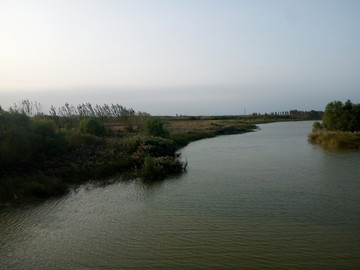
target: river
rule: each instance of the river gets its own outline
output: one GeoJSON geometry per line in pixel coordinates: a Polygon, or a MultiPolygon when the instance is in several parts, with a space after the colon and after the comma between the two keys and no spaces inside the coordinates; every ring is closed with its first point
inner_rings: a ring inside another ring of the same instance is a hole
{"type": "Polygon", "coordinates": [[[238,135],[224,136],[193,142],[182,150],[182,157],[188,161],[187,173],[179,177],[151,183],[138,180],[124,181],[101,187],[84,186],[63,197],[20,207],[9,207],[0,209],[0,269],[208,269],[354,269],[360,266],[360,153],[348,151],[330,151],[308,143],[306,135],[311,129],[312,122],[285,122],[260,125],[260,131],[238,135]]]}

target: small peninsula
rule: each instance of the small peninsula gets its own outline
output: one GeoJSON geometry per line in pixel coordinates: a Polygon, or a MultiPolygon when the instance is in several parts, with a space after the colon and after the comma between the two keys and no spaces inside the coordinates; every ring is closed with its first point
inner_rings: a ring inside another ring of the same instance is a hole
{"type": "Polygon", "coordinates": [[[42,113],[40,104],[24,100],[5,110],[0,108],[0,203],[19,202],[37,199],[42,199],[66,193],[72,187],[89,181],[104,182],[117,176],[124,178],[141,178],[147,180],[159,180],[171,175],[182,173],[186,167],[186,161],[181,160],[178,150],[192,141],[224,134],[235,134],[252,131],[256,128],[254,124],[231,117],[228,119],[182,117],[156,117],[144,112],[137,112],[117,104],[94,105],[87,103],[74,106],[67,103],[59,108],[51,107],[49,114],[42,113]]]}
{"type": "Polygon", "coordinates": [[[148,181],[160,180],[170,176],[180,174],[186,170],[187,162],[182,160],[178,150],[193,141],[222,135],[239,134],[256,130],[256,124],[283,121],[318,120],[323,112],[294,110],[287,112],[275,112],[267,114],[202,116],[152,116],[145,112],[136,112],[132,109],[116,104],[93,105],[88,102],[74,106],[68,103],[58,108],[51,106],[50,111],[44,114],[39,103],[23,100],[6,110],[0,108],[0,204],[42,199],[63,194],[83,183],[105,184],[122,179],[133,179],[138,178],[148,181]]]}

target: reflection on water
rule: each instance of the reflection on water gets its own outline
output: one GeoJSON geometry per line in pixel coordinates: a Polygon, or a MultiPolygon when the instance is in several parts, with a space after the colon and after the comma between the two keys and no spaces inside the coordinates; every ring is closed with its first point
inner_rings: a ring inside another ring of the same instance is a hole
{"type": "Polygon", "coordinates": [[[331,152],[306,142],[306,134],[311,128],[311,122],[279,123],[261,125],[262,131],[240,135],[224,136],[192,143],[182,151],[189,163],[188,172],[179,178],[156,182],[146,182],[134,180],[93,188],[84,187],[61,198],[47,201],[40,204],[0,210],[0,269],[355,269],[360,263],[358,248],[360,244],[360,183],[358,179],[360,171],[360,154],[356,152],[331,152]]]}

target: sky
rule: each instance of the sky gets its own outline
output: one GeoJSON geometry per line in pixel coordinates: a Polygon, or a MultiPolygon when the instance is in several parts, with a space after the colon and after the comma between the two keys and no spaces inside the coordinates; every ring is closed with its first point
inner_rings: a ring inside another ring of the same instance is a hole
{"type": "Polygon", "coordinates": [[[0,0],[0,105],[6,109],[14,103],[25,99],[40,102],[46,110],[51,104],[58,108],[67,102],[74,105],[86,102],[94,104],[115,103],[154,115],[231,115],[285,111],[293,109],[304,110],[324,110],[326,104],[334,100],[360,102],[360,1],[356,0],[32,0],[0,0]]]}

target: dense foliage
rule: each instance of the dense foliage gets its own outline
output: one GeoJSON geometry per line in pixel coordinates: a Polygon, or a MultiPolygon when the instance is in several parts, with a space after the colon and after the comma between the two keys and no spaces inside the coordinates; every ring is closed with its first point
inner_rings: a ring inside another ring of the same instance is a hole
{"type": "MultiPolygon", "coordinates": [[[[251,122],[255,120],[264,121],[263,116],[247,116],[243,119],[234,116],[226,117],[176,117],[168,119],[164,117],[153,117],[148,114],[131,110],[116,104],[106,105],[92,105],[88,103],[74,106],[67,103],[58,109],[52,106],[48,115],[42,114],[42,106],[38,103],[25,100],[4,111],[0,106],[0,203],[12,201],[22,201],[37,198],[44,198],[63,194],[72,186],[88,181],[102,182],[117,175],[125,177],[155,180],[163,179],[169,175],[183,172],[187,164],[180,159],[177,150],[192,141],[224,134],[237,134],[250,131],[256,128],[251,122]]],[[[274,121],[273,116],[269,116],[266,121],[274,121]]]]}
{"type": "Polygon", "coordinates": [[[168,133],[164,127],[164,124],[162,120],[158,118],[149,118],[145,123],[145,133],[151,136],[164,137],[168,136],[168,133]]]}
{"type": "Polygon", "coordinates": [[[49,158],[60,155],[66,152],[67,148],[67,142],[63,133],[56,131],[54,122],[52,120],[41,118],[34,118],[32,119],[23,113],[2,111],[0,114],[0,157],[1,173],[7,170],[12,170],[15,168],[20,168],[25,169],[39,164],[49,158]]]}
{"type": "Polygon", "coordinates": [[[360,131],[360,104],[354,104],[349,100],[344,104],[340,101],[334,101],[328,104],[326,107],[323,118],[323,126],[326,130],[333,131],[349,131],[353,132],[356,131],[360,131]]]}
{"type": "Polygon", "coordinates": [[[360,149],[360,104],[354,104],[349,100],[344,104],[340,101],[334,101],[328,104],[327,105],[324,114],[322,123],[316,122],[313,125],[313,132],[308,135],[308,140],[313,143],[316,143],[328,148],[337,149],[360,149]]]}
{"type": "Polygon", "coordinates": [[[82,133],[87,133],[92,135],[101,136],[105,135],[105,129],[104,125],[100,123],[101,122],[94,118],[85,118],[80,121],[79,131],[82,133]]]}
{"type": "MultiPolygon", "coordinates": [[[[172,174],[182,172],[187,165],[180,160],[177,153],[178,145],[172,140],[163,138],[169,133],[160,119],[141,114],[132,114],[131,122],[129,114],[120,121],[118,117],[111,119],[116,125],[137,127],[136,129],[112,130],[114,124],[105,126],[103,121],[110,121],[110,113],[102,117],[81,116],[72,114],[71,106],[67,116],[35,114],[31,103],[26,101],[8,111],[0,110],[0,202],[25,200],[30,198],[44,198],[62,194],[68,190],[68,186],[92,179],[102,179],[119,174],[130,173],[132,177],[142,177],[148,179],[160,179],[172,174]],[[144,132],[140,129],[139,122],[147,120],[144,132]]],[[[119,113],[125,113],[125,108],[113,106],[112,109],[119,108],[119,113]]],[[[89,104],[87,113],[82,112],[85,116],[92,108],[89,104]]],[[[98,111],[103,107],[97,106],[98,111]]]]}

